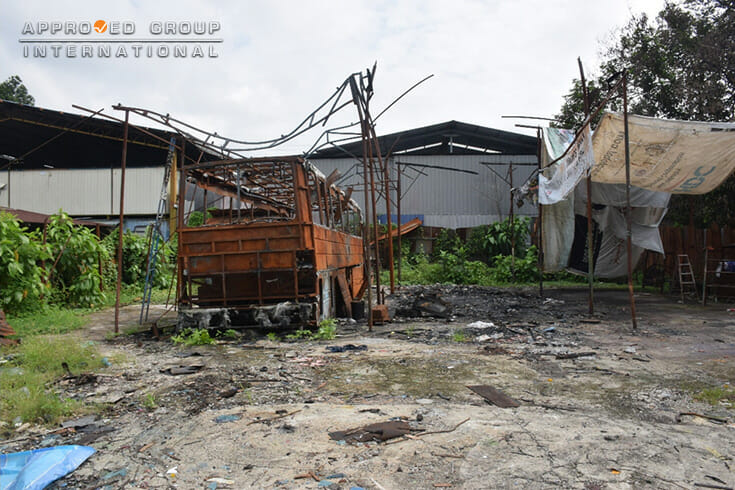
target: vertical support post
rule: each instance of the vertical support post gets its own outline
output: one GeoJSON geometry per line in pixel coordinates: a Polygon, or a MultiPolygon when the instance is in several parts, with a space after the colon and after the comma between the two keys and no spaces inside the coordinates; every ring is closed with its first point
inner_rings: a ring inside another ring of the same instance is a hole
{"type": "Polygon", "coordinates": [[[509,193],[510,197],[509,208],[509,223],[511,242],[511,277],[514,282],[515,278],[515,237],[514,214],[513,184],[513,164],[512,159],[509,163],[509,193]]]}
{"type": "Polygon", "coordinates": [[[387,160],[383,160],[381,154],[380,145],[371,120],[369,121],[372,140],[375,146],[378,162],[382,168],[384,176],[384,186],[386,206],[387,232],[387,246],[389,270],[389,276],[390,290],[391,294],[395,294],[394,259],[394,254],[392,236],[392,221],[391,210],[390,187],[390,174],[387,160]]]}
{"type": "MultiPolygon", "coordinates": [[[[539,281],[539,296],[543,297],[543,266],[544,262],[543,249],[543,209],[539,198],[538,207],[537,234],[538,238],[538,259],[539,281]]],[[[539,176],[541,171],[541,146],[542,142],[541,137],[541,128],[537,128],[537,159],[539,176]]],[[[540,192],[540,185],[539,188],[536,192],[540,192]]]]}
{"type": "Polygon", "coordinates": [[[123,267],[123,237],[124,215],[124,202],[125,180],[127,152],[129,121],[129,110],[125,109],[125,119],[123,129],[123,143],[121,161],[120,202],[119,217],[117,271],[116,294],[114,332],[115,334],[119,333],[120,298],[123,267]]]}
{"type": "MultiPolygon", "coordinates": [[[[586,179],[586,194],[587,230],[588,268],[588,284],[589,288],[588,299],[588,311],[590,315],[594,315],[594,264],[593,241],[592,206],[591,201],[591,169],[588,169],[586,179]]],[[[589,95],[584,74],[581,58],[578,57],[578,62],[580,73],[580,79],[583,91],[584,113],[586,119],[590,114],[590,106],[589,95]]]]}
{"type": "Polygon", "coordinates": [[[626,221],[627,225],[626,236],[627,262],[628,284],[632,324],[633,331],[637,329],[636,309],[634,294],[632,271],[632,215],[630,201],[630,154],[627,93],[627,71],[623,71],[623,81],[622,85],[623,95],[624,134],[625,150],[626,190],[626,221]]]}
{"type": "Polygon", "coordinates": [[[402,252],[402,242],[401,227],[402,223],[401,210],[401,202],[402,198],[401,193],[401,165],[399,162],[397,165],[397,195],[396,199],[397,205],[397,222],[398,244],[398,281],[401,282],[402,278],[401,272],[402,252]]]}
{"type": "Polygon", "coordinates": [[[181,148],[178,161],[179,177],[178,186],[177,223],[177,232],[179,232],[179,246],[177,274],[177,307],[182,301],[185,296],[186,288],[184,272],[184,258],[181,252],[183,236],[181,232],[184,227],[184,211],[185,201],[186,181],[185,148],[186,140],[182,138],[181,148]]]}

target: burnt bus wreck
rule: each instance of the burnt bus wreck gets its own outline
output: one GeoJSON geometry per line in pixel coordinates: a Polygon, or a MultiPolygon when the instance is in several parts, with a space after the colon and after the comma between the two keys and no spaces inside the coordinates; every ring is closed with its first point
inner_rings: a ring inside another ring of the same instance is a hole
{"type": "Polygon", "coordinates": [[[179,327],[221,327],[256,325],[263,327],[285,327],[299,325],[313,325],[325,317],[350,316],[362,312],[361,300],[366,287],[361,211],[351,196],[351,190],[341,191],[315,167],[300,157],[278,157],[223,160],[187,166],[184,171],[193,202],[202,202],[203,222],[179,228],[178,275],[179,327]]]}

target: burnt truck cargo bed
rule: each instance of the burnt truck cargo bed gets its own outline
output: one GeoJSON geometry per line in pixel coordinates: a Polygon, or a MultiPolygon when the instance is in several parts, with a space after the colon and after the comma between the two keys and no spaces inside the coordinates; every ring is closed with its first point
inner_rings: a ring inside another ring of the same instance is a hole
{"type": "Polygon", "coordinates": [[[351,316],[351,304],[362,297],[364,286],[364,253],[359,209],[346,193],[331,185],[316,169],[296,156],[279,159],[243,159],[188,175],[206,193],[223,194],[219,208],[203,211],[210,214],[202,226],[179,228],[179,291],[180,323],[188,326],[209,324],[218,327],[252,324],[267,327],[314,323],[321,319],[336,316],[351,316]]]}

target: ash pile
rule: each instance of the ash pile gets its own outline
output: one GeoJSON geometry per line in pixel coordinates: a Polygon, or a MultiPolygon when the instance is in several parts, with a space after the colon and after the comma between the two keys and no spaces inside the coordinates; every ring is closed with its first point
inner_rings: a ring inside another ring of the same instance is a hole
{"type": "Polygon", "coordinates": [[[495,324],[505,324],[521,322],[537,322],[541,323],[571,319],[582,312],[564,305],[564,301],[546,297],[540,297],[537,291],[532,289],[507,289],[479,286],[433,285],[427,286],[404,286],[386,299],[393,313],[394,318],[432,320],[440,321],[469,320],[483,320],[491,318],[495,324]]]}

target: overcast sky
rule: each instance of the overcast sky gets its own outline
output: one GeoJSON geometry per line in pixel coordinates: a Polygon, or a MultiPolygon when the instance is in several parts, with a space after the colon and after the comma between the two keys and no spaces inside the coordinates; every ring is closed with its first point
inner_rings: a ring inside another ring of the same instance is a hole
{"type": "MultiPolygon", "coordinates": [[[[53,2],[3,0],[0,18],[0,81],[15,73],[21,77],[39,106],[73,112],[72,103],[98,109],[120,102],[164,112],[233,138],[252,140],[271,138],[289,131],[333,92],[346,76],[378,62],[373,103],[373,115],[417,81],[432,73],[434,77],[403,99],[378,121],[378,134],[454,120],[525,133],[530,131],[513,127],[518,121],[500,118],[505,115],[553,116],[558,110],[573,78],[578,76],[577,57],[581,55],[587,72],[592,72],[598,64],[600,45],[633,15],[644,12],[653,18],[663,5],[663,0],[588,0],[402,1],[231,1],[211,2],[192,0],[140,1],[136,0],[53,2]],[[135,38],[151,38],[150,23],[157,21],[216,21],[222,28],[212,36],[223,40],[215,46],[216,58],[98,58],[54,58],[50,51],[46,58],[24,57],[20,40],[25,22],[54,21],[92,21],[133,21],[136,26],[135,38]]],[[[310,146],[318,132],[282,146],[271,154],[300,153],[310,146]]],[[[351,122],[357,118],[353,108],[347,108],[337,122],[351,122]]]]}

